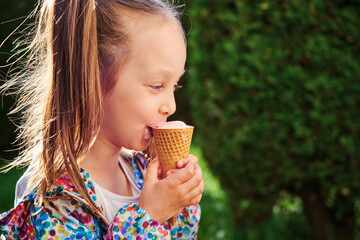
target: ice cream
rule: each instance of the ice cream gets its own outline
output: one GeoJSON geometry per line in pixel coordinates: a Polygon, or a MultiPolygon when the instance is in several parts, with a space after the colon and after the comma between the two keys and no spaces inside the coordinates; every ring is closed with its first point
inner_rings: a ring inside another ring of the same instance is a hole
{"type": "Polygon", "coordinates": [[[193,126],[186,125],[184,122],[180,121],[171,121],[167,122],[162,122],[154,126],[153,125],[153,129],[176,129],[189,128],[193,128],[193,126]]]}

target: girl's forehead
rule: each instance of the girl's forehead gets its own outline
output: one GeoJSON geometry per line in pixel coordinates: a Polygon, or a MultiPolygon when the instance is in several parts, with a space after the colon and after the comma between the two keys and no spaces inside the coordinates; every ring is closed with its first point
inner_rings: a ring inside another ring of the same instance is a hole
{"type": "Polygon", "coordinates": [[[124,26],[126,27],[129,34],[130,38],[132,38],[143,31],[148,29],[150,28],[155,29],[167,23],[171,23],[175,22],[178,23],[178,24],[181,29],[181,24],[179,24],[179,22],[176,18],[165,12],[157,13],[146,13],[142,12],[142,13],[131,11],[129,12],[122,17],[124,17],[123,21],[128,25],[124,26]]]}
{"type": "Polygon", "coordinates": [[[167,18],[161,17],[162,18],[151,16],[153,17],[145,17],[139,20],[138,22],[131,31],[129,41],[128,49],[130,54],[138,54],[142,52],[137,51],[139,46],[140,45],[146,48],[157,42],[161,42],[165,43],[164,40],[168,39],[174,42],[175,39],[181,39],[182,43],[186,44],[183,35],[183,31],[177,20],[173,18],[165,17],[167,18]]]}
{"type": "Polygon", "coordinates": [[[126,60],[124,64],[126,65],[126,69],[140,70],[141,74],[152,75],[159,75],[160,71],[162,76],[179,77],[184,73],[184,68],[186,57],[186,45],[183,37],[182,30],[179,26],[176,21],[158,21],[154,21],[148,22],[140,28],[134,33],[128,46],[128,50],[126,60]]]}

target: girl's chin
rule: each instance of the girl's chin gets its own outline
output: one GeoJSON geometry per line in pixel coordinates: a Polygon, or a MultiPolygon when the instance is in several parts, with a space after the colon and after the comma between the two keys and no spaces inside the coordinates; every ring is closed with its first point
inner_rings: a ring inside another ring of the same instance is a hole
{"type": "Polygon", "coordinates": [[[135,146],[134,146],[130,149],[137,151],[144,151],[149,147],[151,140],[152,139],[143,139],[139,145],[135,146]]]}

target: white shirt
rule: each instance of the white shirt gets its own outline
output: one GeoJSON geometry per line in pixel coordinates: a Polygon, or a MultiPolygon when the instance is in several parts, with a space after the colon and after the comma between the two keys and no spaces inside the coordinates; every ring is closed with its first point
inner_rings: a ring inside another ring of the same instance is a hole
{"type": "Polygon", "coordinates": [[[128,204],[135,203],[139,203],[140,192],[135,181],[135,177],[133,168],[121,157],[119,157],[119,162],[123,170],[126,177],[131,184],[132,194],[134,196],[124,196],[116,194],[102,187],[94,181],[94,185],[96,193],[97,201],[102,205],[104,212],[105,218],[110,222],[113,220],[119,209],[128,204]]]}

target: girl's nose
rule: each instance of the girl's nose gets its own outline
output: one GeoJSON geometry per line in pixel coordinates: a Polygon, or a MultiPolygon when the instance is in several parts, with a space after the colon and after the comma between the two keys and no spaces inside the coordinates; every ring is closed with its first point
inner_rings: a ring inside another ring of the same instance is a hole
{"type": "Polygon", "coordinates": [[[168,97],[164,98],[162,103],[159,109],[159,112],[167,117],[173,114],[176,110],[176,105],[174,93],[173,93],[170,95],[169,93],[168,97]]]}

